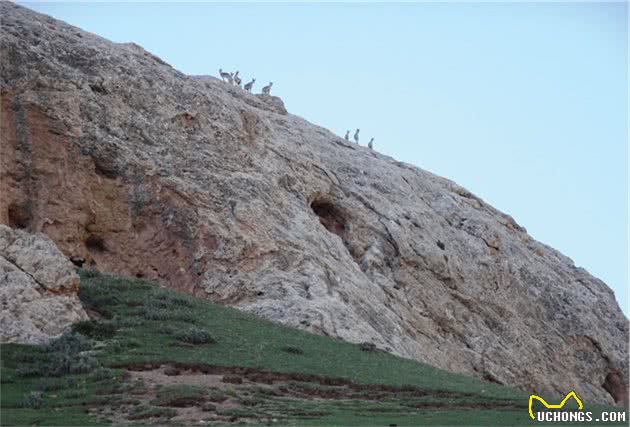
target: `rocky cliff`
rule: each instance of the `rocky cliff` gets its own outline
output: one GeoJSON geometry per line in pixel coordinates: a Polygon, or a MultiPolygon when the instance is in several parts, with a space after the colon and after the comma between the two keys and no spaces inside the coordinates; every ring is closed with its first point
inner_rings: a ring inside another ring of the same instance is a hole
{"type": "Polygon", "coordinates": [[[44,343],[64,332],[72,323],[82,320],[87,320],[87,316],[78,298],[79,278],[75,272],[74,267],[44,234],[31,234],[21,230],[14,230],[0,223],[0,342],[37,344],[44,343]]]}
{"type": "Polygon", "coordinates": [[[0,3],[1,67],[0,223],[46,233],[67,256],[82,256],[97,269],[159,280],[162,284],[293,326],[355,342],[371,341],[380,348],[446,369],[533,391],[564,394],[571,388],[588,401],[613,402],[607,380],[612,376],[628,383],[628,323],[608,286],[553,249],[536,241],[512,219],[453,182],[354,144],[287,112],[280,98],[250,94],[210,77],[188,77],[135,44],[117,44],[11,3],[0,3]]]}

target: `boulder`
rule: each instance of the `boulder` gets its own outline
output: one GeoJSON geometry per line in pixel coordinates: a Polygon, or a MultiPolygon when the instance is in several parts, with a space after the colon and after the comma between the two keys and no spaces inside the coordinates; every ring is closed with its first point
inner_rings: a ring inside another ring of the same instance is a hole
{"type": "Polygon", "coordinates": [[[72,265],[49,238],[40,233],[33,234],[20,230],[14,230],[7,226],[0,224],[0,305],[2,309],[0,313],[0,342],[5,343],[40,344],[60,335],[73,323],[82,320],[86,320],[87,316],[78,297],[79,279],[72,265]]]}

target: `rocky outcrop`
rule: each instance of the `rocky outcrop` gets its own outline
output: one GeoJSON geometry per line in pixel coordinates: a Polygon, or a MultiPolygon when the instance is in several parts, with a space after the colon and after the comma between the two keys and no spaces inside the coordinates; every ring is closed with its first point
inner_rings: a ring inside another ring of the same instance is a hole
{"type": "Polygon", "coordinates": [[[250,94],[210,77],[184,75],[136,45],[113,43],[22,7],[1,2],[1,68],[0,223],[46,233],[66,255],[85,258],[90,265],[103,270],[149,278],[197,296],[241,308],[271,320],[356,342],[370,342],[383,349],[446,369],[537,392],[563,394],[572,389],[587,401],[614,402],[604,383],[611,372],[621,372],[626,385],[628,373],[628,323],[607,286],[558,252],[533,239],[512,219],[453,182],[354,144],[287,112],[280,98],[250,94]]]}
{"type": "Polygon", "coordinates": [[[0,343],[21,343],[36,344],[43,343],[61,334],[73,323],[88,318],[78,298],[79,278],[72,266],[49,238],[42,234],[31,234],[21,230],[14,230],[0,223],[0,304],[2,308],[0,312],[0,343]]]}

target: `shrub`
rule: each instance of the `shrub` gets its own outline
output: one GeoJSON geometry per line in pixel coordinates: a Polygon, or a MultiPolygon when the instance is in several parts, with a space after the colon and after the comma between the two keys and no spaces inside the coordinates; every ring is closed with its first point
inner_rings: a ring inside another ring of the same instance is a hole
{"type": "Polygon", "coordinates": [[[361,350],[367,352],[374,352],[378,350],[375,344],[373,343],[368,342],[364,342],[359,345],[360,349],[361,350]]]}
{"type": "Polygon", "coordinates": [[[73,331],[88,337],[95,339],[104,339],[113,337],[116,333],[116,327],[113,323],[107,322],[100,322],[93,320],[88,320],[86,321],[82,321],[75,323],[72,327],[73,331]]]}
{"type": "Polygon", "coordinates": [[[22,407],[29,408],[37,409],[41,407],[43,403],[43,391],[32,391],[26,394],[25,393],[22,403],[22,407]]]}
{"type": "Polygon", "coordinates": [[[135,420],[151,418],[171,418],[177,415],[177,411],[173,409],[169,408],[155,407],[141,406],[133,407],[127,417],[131,420],[135,420]]]}
{"type": "Polygon", "coordinates": [[[88,278],[86,279],[94,278],[98,277],[100,274],[97,270],[93,269],[81,268],[83,269],[79,269],[79,275],[83,278],[88,278]]]}
{"type": "Polygon", "coordinates": [[[182,385],[163,386],[157,393],[156,399],[151,402],[153,405],[160,406],[183,407],[189,407],[198,405],[204,402],[206,393],[205,393],[204,389],[198,386],[186,385],[180,384],[182,385]]]}
{"type": "Polygon", "coordinates": [[[36,376],[57,377],[69,374],[88,372],[100,366],[98,362],[92,356],[80,353],[92,347],[92,342],[82,335],[72,332],[64,334],[57,339],[52,341],[44,348],[45,352],[33,362],[24,364],[16,369],[16,374],[23,377],[32,376],[36,376]]]}
{"type": "Polygon", "coordinates": [[[169,376],[175,376],[180,375],[180,370],[174,367],[168,367],[164,369],[164,375],[169,376]]]}
{"type": "Polygon", "coordinates": [[[207,412],[211,412],[216,411],[216,405],[215,405],[211,403],[204,403],[202,406],[202,411],[207,412]]]}
{"type": "Polygon", "coordinates": [[[180,321],[190,323],[194,323],[197,321],[191,312],[180,309],[170,309],[162,307],[153,300],[148,300],[150,301],[138,310],[138,314],[146,320],[161,320],[180,321]]]}
{"type": "Polygon", "coordinates": [[[93,371],[90,375],[91,378],[96,381],[110,380],[116,378],[118,374],[118,370],[108,368],[100,367],[93,371]]]}
{"type": "Polygon", "coordinates": [[[113,323],[116,328],[122,328],[137,327],[141,326],[146,322],[142,319],[137,317],[114,317],[113,323]]]}
{"type": "Polygon", "coordinates": [[[94,344],[84,336],[80,334],[72,332],[66,332],[58,338],[49,342],[45,349],[48,353],[55,353],[74,354],[91,349],[94,344]]]}
{"type": "Polygon", "coordinates": [[[76,380],[71,378],[50,378],[40,382],[38,385],[38,389],[44,391],[54,391],[77,387],[78,384],[76,380]]]}
{"type": "Polygon", "coordinates": [[[226,401],[229,397],[224,393],[220,390],[216,389],[211,389],[208,391],[208,395],[207,397],[209,401],[219,403],[226,401]]]}
{"type": "Polygon", "coordinates": [[[175,338],[180,341],[196,345],[201,344],[205,344],[212,343],[216,342],[212,336],[206,331],[202,329],[194,327],[190,327],[187,329],[176,333],[175,338]]]}
{"type": "Polygon", "coordinates": [[[158,293],[155,295],[153,303],[158,306],[162,308],[184,307],[189,308],[193,306],[192,302],[185,298],[181,296],[174,295],[170,293],[168,293],[161,291],[163,292],[158,293]]]}
{"type": "Polygon", "coordinates": [[[42,375],[47,376],[52,376],[56,377],[71,374],[87,373],[99,367],[100,365],[96,359],[90,356],[69,354],[54,354],[50,362],[42,368],[42,375]]]}
{"type": "Polygon", "coordinates": [[[238,384],[242,384],[243,381],[241,377],[240,376],[232,375],[226,375],[222,377],[222,382],[227,383],[238,384]]]}
{"type": "Polygon", "coordinates": [[[291,346],[287,346],[282,348],[282,351],[292,354],[300,355],[304,354],[303,350],[299,348],[291,346]]]}

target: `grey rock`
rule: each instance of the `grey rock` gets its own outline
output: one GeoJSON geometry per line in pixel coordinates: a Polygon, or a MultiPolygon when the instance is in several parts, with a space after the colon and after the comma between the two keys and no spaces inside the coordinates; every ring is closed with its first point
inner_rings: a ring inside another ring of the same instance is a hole
{"type": "Polygon", "coordinates": [[[73,323],[88,318],[78,298],[79,279],[72,266],[49,238],[42,234],[32,234],[19,230],[14,230],[0,223],[0,305],[3,309],[0,313],[0,343],[11,343],[41,344],[61,334],[73,323]]]}

